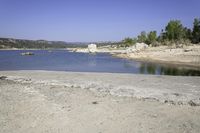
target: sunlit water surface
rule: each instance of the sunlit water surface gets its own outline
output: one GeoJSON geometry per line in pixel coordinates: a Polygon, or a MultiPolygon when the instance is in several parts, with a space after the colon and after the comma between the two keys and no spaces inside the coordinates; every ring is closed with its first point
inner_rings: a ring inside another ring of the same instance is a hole
{"type": "Polygon", "coordinates": [[[69,52],[65,50],[54,50],[50,52],[46,50],[38,50],[28,51],[35,54],[31,56],[23,56],[19,53],[28,52],[24,50],[2,50],[0,53],[0,71],[7,70],[42,70],[63,71],[86,72],[100,72],[119,73],[123,73],[144,74],[167,75],[175,75],[196,76],[200,76],[200,70],[189,69],[181,68],[177,66],[171,66],[160,64],[136,61],[118,58],[113,57],[109,54],[103,53],[93,54],[81,53],[77,53],[69,52]]]}

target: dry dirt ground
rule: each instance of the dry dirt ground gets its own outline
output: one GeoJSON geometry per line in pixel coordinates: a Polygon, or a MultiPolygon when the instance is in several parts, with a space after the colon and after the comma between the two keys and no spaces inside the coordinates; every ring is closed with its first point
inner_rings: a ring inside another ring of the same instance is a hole
{"type": "Polygon", "coordinates": [[[146,132],[155,133],[199,133],[200,129],[200,108],[195,101],[199,100],[193,98],[194,102],[188,104],[190,100],[190,96],[199,97],[200,85],[200,78],[196,77],[182,77],[160,76],[131,75],[127,74],[108,74],[104,73],[100,74],[94,73],[79,73],[57,72],[33,71],[13,71],[9,72],[0,72],[0,133],[85,133],[131,133],[135,132],[148,133],[146,132]],[[140,91],[142,88],[145,92],[153,94],[136,95],[136,90],[140,91]],[[167,95],[169,96],[164,98],[172,102],[162,102],[163,98],[159,99],[160,97],[167,95]],[[182,100],[183,104],[176,104],[177,102],[182,100]],[[187,98],[188,102],[183,99],[183,95],[187,98]],[[156,93],[150,91],[160,91],[156,93]],[[132,87],[134,91],[130,91],[132,87]],[[102,90],[103,87],[107,90],[102,90]],[[114,89],[118,87],[117,91],[114,89]],[[139,98],[138,95],[143,97],[139,98]]]}

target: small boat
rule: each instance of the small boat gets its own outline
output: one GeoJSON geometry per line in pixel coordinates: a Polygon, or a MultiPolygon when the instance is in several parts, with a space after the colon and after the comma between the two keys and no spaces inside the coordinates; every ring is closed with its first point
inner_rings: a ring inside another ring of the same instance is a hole
{"type": "Polygon", "coordinates": [[[23,52],[25,53],[21,53],[21,55],[34,55],[34,53],[32,52],[23,52]]]}

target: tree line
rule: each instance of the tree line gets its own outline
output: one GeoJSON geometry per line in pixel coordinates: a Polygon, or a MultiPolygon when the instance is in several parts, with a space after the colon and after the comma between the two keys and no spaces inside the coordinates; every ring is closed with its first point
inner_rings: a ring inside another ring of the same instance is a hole
{"type": "Polygon", "coordinates": [[[54,41],[38,40],[30,40],[18,39],[4,38],[0,38],[0,49],[12,48],[27,49],[59,49],[66,48],[81,47],[85,47],[88,45],[84,45],[81,43],[74,43],[59,41],[54,41]]]}
{"type": "Polygon", "coordinates": [[[141,32],[137,37],[131,38],[129,37],[124,39],[121,44],[120,46],[124,47],[128,47],[133,45],[138,42],[141,43],[145,43],[152,46],[167,45],[173,45],[177,46],[181,44],[183,45],[187,45],[192,44],[190,43],[196,44],[200,43],[200,18],[195,18],[193,24],[193,28],[191,29],[184,26],[183,25],[180,20],[173,20],[169,21],[164,30],[161,31],[160,36],[159,34],[158,36],[156,31],[151,31],[147,33],[144,31],[141,32]]]}
{"type": "Polygon", "coordinates": [[[88,44],[93,43],[97,44],[98,47],[110,45],[113,46],[119,45],[121,43],[119,42],[72,42],[56,41],[38,40],[28,40],[22,39],[4,38],[0,38],[0,49],[18,48],[21,49],[55,49],[72,48],[80,47],[82,48],[86,48],[88,44]]]}

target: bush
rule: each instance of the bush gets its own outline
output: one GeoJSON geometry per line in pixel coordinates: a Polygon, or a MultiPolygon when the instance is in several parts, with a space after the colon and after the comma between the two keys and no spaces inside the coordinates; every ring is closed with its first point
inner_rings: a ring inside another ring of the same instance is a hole
{"type": "Polygon", "coordinates": [[[153,42],[150,44],[152,47],[157,47],[162,45],[162,43],[157,41],[153,42]]]}

